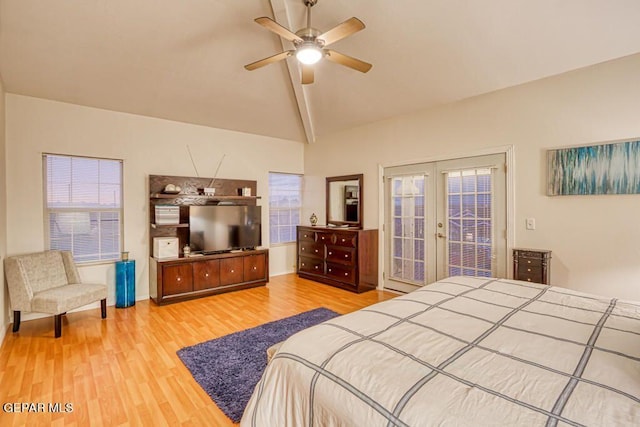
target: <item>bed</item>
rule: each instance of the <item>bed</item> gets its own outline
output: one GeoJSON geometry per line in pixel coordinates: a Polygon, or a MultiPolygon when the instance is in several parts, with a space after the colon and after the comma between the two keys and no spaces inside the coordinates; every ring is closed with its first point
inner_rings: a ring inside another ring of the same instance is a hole
{"type": "Polygon", "coordinates": [[[640,303],[606,298],[555,287],[503,279],[452,277],[395,298],[328,321],[294,335],[280,346],[257,385],[243,416],[240,426],[391,426],[460,425],[488,426],[583,425],[614,426],[640,425],[640,303]]]}

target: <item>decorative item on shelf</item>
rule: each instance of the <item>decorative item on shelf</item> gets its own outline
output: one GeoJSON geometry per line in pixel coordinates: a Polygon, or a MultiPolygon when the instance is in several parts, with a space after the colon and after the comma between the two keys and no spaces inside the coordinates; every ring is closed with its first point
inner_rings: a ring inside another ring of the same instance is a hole
{"type": "Polygon", "coordinates": [[[179,210],[179,206],[173,205],[161,205],[159,204],[155,206],[155,225],[175,225],[179,224],[180,216],[179,210]]]}
{"type": "Polygon", "coordinates": [[[312,213],[311,217],[310,218],[310,222],[312,226],[316,226],[318,219],[315,213],[312,213]]]}
{"type": "Polygon", "coordinates": [[[189,245],[190,244],[186,244],[183,249],[183,253],[184,257],[189,257],[191,253],[191,249],[189,245]]]}
{"type": "Polygon", "coordinates": [[[242,196],[246,196],[250,197],[251,195],[251,188],[249,187],[244,187],[242,190],[242,196]]]}
{"type": "Polygon", "coordinates": [[[128,261],[129,252],[125,251],[121,252],[121,261],[128,261]]]}
{"type": "Polygon", "coordinates": [[[178,258],[179,246],[179,239],[176,237],[153,237],[153,257],[159,259],[174,259],[178,258]]]}
{"type": "Polygon", "coordinates": [[[182,190],[180,186],[177,186],[173,184],[167,184],[164,189],[163,192],[166,194],[179,194],[181,191],[182,190]]]}
{"type": "Polygon", "coordinates": [[[116,262],[116,308],[125,308],[135,305],[135,260],[128,260],[128,252],[122,252],[122,261],[116,262]]]}
{"type": "Polygon", "coordinates": [[[215,196],[216,189],[211,187],[206,187],[204,188],[203,189],[203,194],[206,196],[215,196]]]}

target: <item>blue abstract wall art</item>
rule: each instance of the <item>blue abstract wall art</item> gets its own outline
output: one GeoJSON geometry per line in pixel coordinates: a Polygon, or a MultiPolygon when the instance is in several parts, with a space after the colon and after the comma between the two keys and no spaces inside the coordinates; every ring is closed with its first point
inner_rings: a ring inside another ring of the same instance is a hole
{"type": "Polygon", "coordinates": [[[552,150],[547,151],[548,169],[548,187],[547,194],[551,196],[560,195],[591,195],[614,194],[635,194],[640,193],[640,140],[552,150]]]}

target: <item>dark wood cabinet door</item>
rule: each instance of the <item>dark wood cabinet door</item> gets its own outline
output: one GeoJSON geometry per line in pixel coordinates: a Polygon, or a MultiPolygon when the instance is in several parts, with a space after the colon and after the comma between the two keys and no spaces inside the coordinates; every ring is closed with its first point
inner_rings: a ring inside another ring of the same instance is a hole
{"type": "Polygon", "coordinates": [[[259,280],[264,280],[266,273],[266,258],[264,254],[257,254],[255,255],[246,256],[243,258],[244,266],[244,282],[259,280]]]}
{"type": "Polygon", "coordinates": [[[221,286],[239,283],[244,281],[244,272],[243,257],[234,257],[232,258],[224,258],[220,260],[220,284],[221,286]]]}
{"type": "Polygon", "coordinates": [[[163,291],[164,295],[172,295],[190,292],[193,290],[193,286],[192,269],[190,264],[182,264],[180,265],[175,265],[163,266],[163,291]]]}
{"type": "Polygon", "coordinates": [[[220,260],[210,260],[203,262],[193,263],[193,284],[194,290],[200,290],[214,288],[220,286],[220,273],[219,275],[220,264],[220,260]]]}

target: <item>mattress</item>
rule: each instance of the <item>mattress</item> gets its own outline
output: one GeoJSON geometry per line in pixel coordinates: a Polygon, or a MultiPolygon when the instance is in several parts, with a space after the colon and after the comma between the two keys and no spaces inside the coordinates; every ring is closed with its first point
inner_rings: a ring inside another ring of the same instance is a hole
{"type": "Polygon", "coordinates": [[[463,425],[483,426],[588,425],[609,426],[640,425],[640,303],[596,296],[560,288],[510,280],[466,277],[451,277],[407,294],[328,321],[294,335],[282,344],[267,367],[250,400],[241,422],[242,426],[402,426],[463,425]]]}

